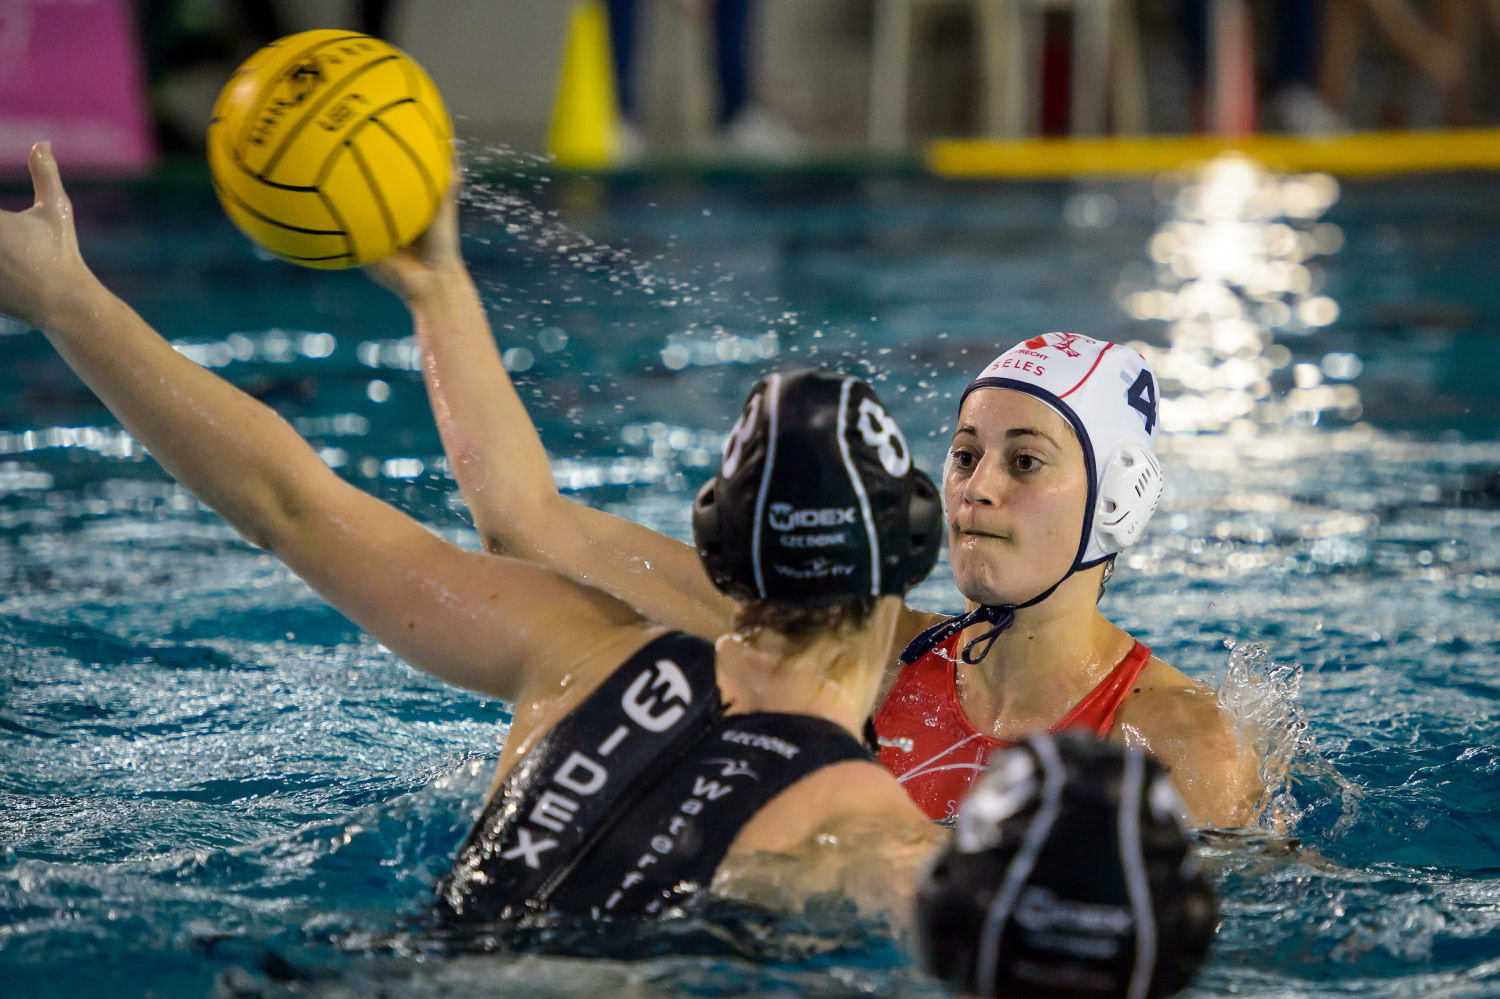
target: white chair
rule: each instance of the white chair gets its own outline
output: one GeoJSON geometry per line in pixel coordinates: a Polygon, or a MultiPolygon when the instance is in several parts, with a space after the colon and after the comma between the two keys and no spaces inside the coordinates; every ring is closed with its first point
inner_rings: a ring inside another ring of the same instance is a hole
{"type": "Polygon", "coordinates": [[[1144,76],[1133,0],[875,0],[870,109],[870,142],[878,149],[895,150],[905,146],[912,35],[917,10],[942,2],[966,2],[974,9],[983,91],[983,132],[990,137],[1017,138],[1039,132],[1039,90],[1044,16],[1050,8],[1067,9],[1073,18],[1070,132],[1079,135],[1103,134],[1112,114],[1116,132],[1128,134],[1144,131],[1146,114],[1144,76]]]}

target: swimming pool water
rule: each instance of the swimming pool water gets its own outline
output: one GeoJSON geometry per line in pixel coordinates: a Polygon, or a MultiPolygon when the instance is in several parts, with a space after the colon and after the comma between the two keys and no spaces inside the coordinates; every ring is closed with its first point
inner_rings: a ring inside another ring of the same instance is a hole
{"type": "MultiPolygon", "coordinates": [[[[400,930],[420,910],[480,803],[505,729],[503,704],[442,686],[400,663],[165,478],[33,334],[10,331],[0,383],[0,977],[7,995],[583,994],[942,995],[899,951],[834,907],[768,927],[695,914],[594,961],[521,954],[448,955],[400,930]]],[[[1497,996],[1500,987],[1500,403],[1490,386],[1500,361],[1500,178],[1472,175],[1348,183],[1321,220],[1338,226],[1343,246],[1311,262],[1314,292],[1338,303],[1336,322],[1276,338],[1289,354],[1269,378],[1282,399],[1312,364],[1358,394],[1358,409],[1164,440],[1169,487],[1163,509],[1110,586],[1105,610],[1171,662],[1272,721],[1293,768],[1277,806],[1286,828],[1206,841],[1223,893],[1224,925],[1192,996],[1497,996]]],[[[1174,209],[1153,183],[952,185],[899,175],[480,183],[466,199],[466,248],[510,364],[556,458],[559,481],[579,497],[686,538],[688,502],[750,382],[769,366],[823,362],[872,375],[929,470],[937,470],[956,394],[988,357],[1021,336],[1058,328],[1167,347],[1167,323],[1131,318],[1128,296],[1168,279],[1149,249],[1174,209]]],[[[220,214],[200,177],[75,189],[84,251],[103,278],[186,351],[277,407],[346,475],[466,545],[476,544],[440,455],[399,305],[359,275],[312,273],[257,260],[220,214]]],[[[912,598],[923,607],[955,608],[959,601],[942,568],[912,598]]]]}

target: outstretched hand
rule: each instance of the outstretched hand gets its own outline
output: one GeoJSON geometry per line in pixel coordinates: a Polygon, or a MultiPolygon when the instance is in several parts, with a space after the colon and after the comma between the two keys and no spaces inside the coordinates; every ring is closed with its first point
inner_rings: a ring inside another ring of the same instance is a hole
{"type": "Polygon", "coordinates": [[[29,209],[19,212],[0,211],[0,312],[41,329],[69,295],[78,291],[92,278],[79,252],[71,202],[62,184],[49,141],[33,145],[28,162],[36,199],[29,209]]]}
{"type": "Polygon", "coordinates": [[[371,278],[409,304],[423,296],[442,275],[463,271],[457,216],[457,200],[462,181],[462,168],[455,157],[451,181],[432,224],[412,243],[391,255],[364,267],[371,278]]]}

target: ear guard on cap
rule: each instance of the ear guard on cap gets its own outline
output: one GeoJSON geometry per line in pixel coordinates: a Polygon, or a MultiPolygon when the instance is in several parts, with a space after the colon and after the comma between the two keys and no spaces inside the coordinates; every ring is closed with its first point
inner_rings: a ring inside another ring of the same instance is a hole
{"type": "Polygon", "coordinates": [[[718,497],[720,478],[715,476],[703,484],[695,496],[692,511],[692,526],[695,545],[702,563],[715,586],[726,594],[737,599],[747,599],[757,596],[753,588],[740,582],[733,570],[732,562],[724,556],[718,497]]]}
{"type": "Polygon", "coordinates": [[[1163,491],[1164,477],[1160,463],[1151,449],[1139,443],[1131,441],[1123,444],[1100,478],[1095,517],[1096,532],[1103,546],[1110,554],[1116,554],[1136,543],[1157,508],[1163,491]]]}
{"type": "Polygon", "coordinates": [[[928,475],[914,467],[909,474],[911,482],[905,519],[908,543],[903,551],[887,553],[888,575],[906,580],[902,592],[919,582],[929,574],[937,559],[944,535],[945,527],[941,490],[928,475]]]}

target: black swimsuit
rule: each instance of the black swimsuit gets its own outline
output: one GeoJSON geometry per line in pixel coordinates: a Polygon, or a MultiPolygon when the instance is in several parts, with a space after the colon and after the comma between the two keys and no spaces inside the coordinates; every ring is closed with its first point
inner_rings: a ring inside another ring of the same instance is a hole
{"type": "Polygon", "coordinates": [[[781,713],[726,714],[718,693],[713,644],[681,633],[670,633],[648,643],[548,732],[504,780],[467,837],[451,870],[438,886],[438,910],[445,918],[490,922],[542,910],[595,917],[649,915],[704,889],[744,824],[765,804],[800,778],[835,762],[874,758],[860,742],[833,722],[811,716],[781,713]]]}

